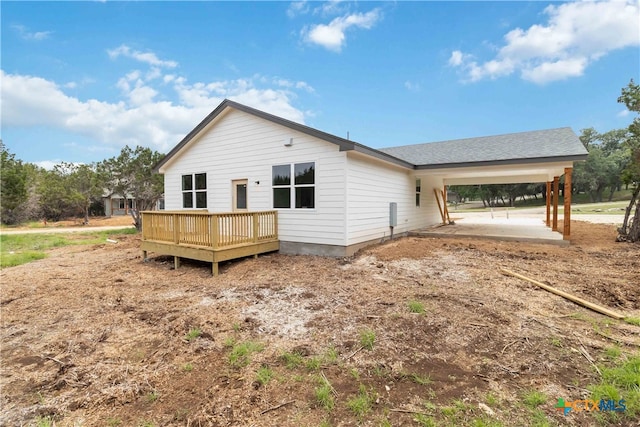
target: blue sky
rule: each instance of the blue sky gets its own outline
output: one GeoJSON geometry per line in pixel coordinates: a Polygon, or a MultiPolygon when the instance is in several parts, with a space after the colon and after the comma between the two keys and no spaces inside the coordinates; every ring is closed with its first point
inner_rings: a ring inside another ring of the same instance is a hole
{"type": "Polygon", "coordinates": [[[346,138],[377,148],[442,140],[569,126],[578,134],[582,128],[595,127],[599,132],[628,126],[633,116],[615,101],[630,79],[640,80],[640,15],[637,0],[589,2],[347,2],[1,2],[1,138],[19,159],[47,166],[60,161],[89,163],[116,155],[124,145],[143,145],[166,153],[225,97],[346,138]]]}

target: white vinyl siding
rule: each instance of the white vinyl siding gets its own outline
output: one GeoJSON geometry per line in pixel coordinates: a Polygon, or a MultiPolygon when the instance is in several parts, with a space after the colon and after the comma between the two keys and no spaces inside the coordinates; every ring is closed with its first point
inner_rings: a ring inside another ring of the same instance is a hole
{"type": "Polygon", "coordinates": [[[344,246],[346,241],[344,208],[345,204],[346,155],[336,145],[234,109],[229,109],[214,120],[200,137],[193,140],[165,166],[165,206],[167,210],[182,210],[181,176],[199,171],[207,173],[207,204],[209,212],[228,212],[232,210],[232,180],[244,179],[248,180],[247,193],[248,211],[273,210],[272,166],[277,165],[313,162],[315,167],[315,205],[313,209],[278,209],[279,238],[284,241],[336,245],[344,246]],[[291,147],[283,145],[293,138],[291,147]]]}
{"type": "Polygon", "coordinates": [[[429,192],[433,193],[433,187],[441,188],[442,180],[427,176],[421,176],[421,207],[416,207],[416,177],[413,170],[406,169],[350,152],[347,157],[348,161],[347,184],[347,241],[348,245],[389,237],[391,231],[389,225],[389,204],[393,202],[397,203],[397,226],[393,229],[394,234],[402,233],[432,224],[437,223],[437,208],[432,198],[428,197],[429,192]]]}

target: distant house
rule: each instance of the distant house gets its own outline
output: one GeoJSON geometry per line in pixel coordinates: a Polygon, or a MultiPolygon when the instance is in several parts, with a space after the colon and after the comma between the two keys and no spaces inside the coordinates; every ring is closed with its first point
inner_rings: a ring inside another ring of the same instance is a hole
{"type": "MultiPolygon", "coordinates": [[[[129,215],[131,210],[136,208],[136,201],[134,197],[130,195],[123,197],[122,195],[114,193],[110,194],[106,193],[103,196],[104,208],[105,216],[109,217],[116,216],[129,215]]],[[[160,198],[156,204],[155,210],[164,210],[164,198],[160,198]]]]}
{"type": "Polygon", "coordinates": [[[135,209],[135,200],[132,196],[126,197],[119,194],[114,193],[110,194],[103,195],[105,215],[106,217],[128,215],[131,209],[135,209]]]}
{"type": "MultiPolygon", "coordinates": [[[[440,223],[442,219],[437,199],[446,185],[536,182],[557,183],[557,177],[570,172],[574,161],[587,159],[587,152],[571,128],[563,128],[468,139],[377,149],[272,115],[226,99],[184,138],[155,168],[165,176],[165,202],[167,210],[205,210],[213,212],[277,210],[280,251],[286,253],[346,256],[367,245],[412,230],[440,223]]],[[[117,200],[119,211],[123,205],[117,200]]]]}

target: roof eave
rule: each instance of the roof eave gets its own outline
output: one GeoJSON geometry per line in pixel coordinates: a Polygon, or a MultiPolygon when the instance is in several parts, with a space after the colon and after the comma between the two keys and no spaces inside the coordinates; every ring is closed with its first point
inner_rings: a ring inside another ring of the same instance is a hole
{"type": "Polygon", "coordinates": [[[458,168],[486,166],[514,165],[535,163],[558,162],[564,162],[583,161],[587,159],[588,154],[579,154],[575,155],[541,157],[533,158],[511,159],[484,161],[448,163],[436,164],[426,164],[416,165],[416,170],[426,170],[452,168],[458,168]]]}

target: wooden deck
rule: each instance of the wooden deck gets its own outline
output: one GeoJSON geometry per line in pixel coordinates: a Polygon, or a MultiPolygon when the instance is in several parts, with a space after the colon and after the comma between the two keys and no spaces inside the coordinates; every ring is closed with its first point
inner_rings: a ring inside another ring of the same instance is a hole
{"type": "Polygon", "coordinates": [[[279,250],[277,211],[240,212],[226,213],[210,213],[206,211],[144,211],[142,215],[142,244],[143,256],[145,260],[149,251],[167,255],[173,255],[176,269],[180,266],[180,258],[185,258],[212,262],[212,272],[215,277],[218,273],[218,263],[227,260],[274,251],[279,250]]]}

